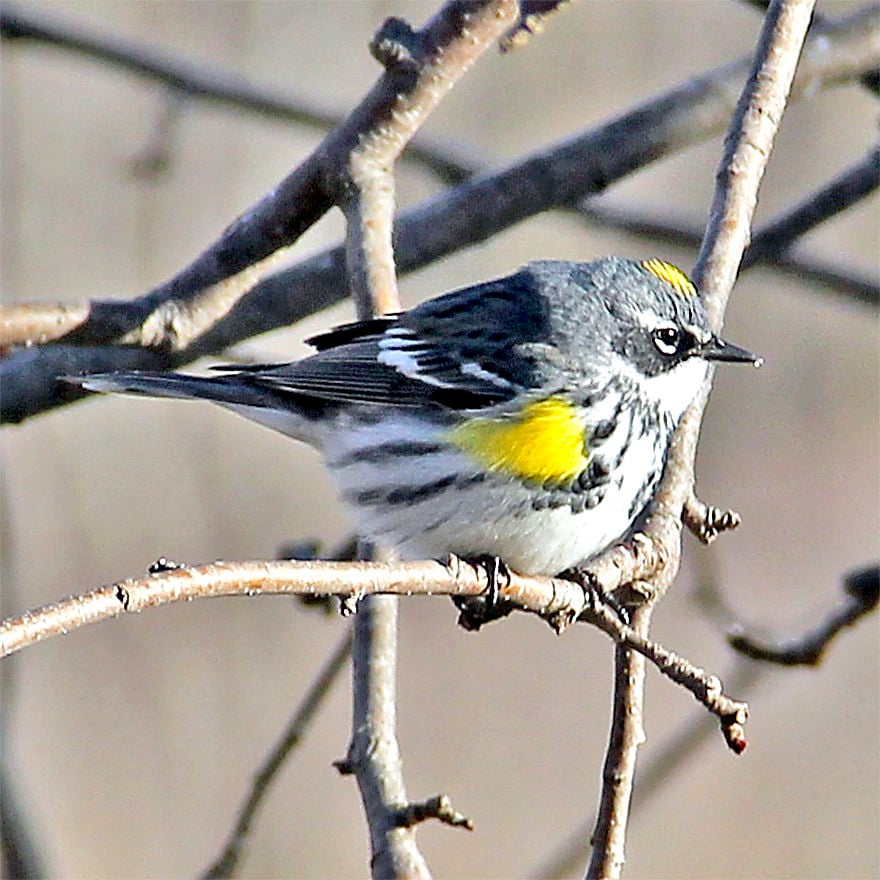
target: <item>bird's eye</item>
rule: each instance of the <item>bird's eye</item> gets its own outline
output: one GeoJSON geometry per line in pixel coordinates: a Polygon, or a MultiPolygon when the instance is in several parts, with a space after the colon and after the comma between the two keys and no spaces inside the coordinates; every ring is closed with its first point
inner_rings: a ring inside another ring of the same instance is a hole
{"type": "Polygon", "coordinates": [[[655,346],[660,353],[664,355],[671,356],[679,352],[682,340],[681,333],[675,326],[665,326],[653,330],[652,337],[655,346]]]}

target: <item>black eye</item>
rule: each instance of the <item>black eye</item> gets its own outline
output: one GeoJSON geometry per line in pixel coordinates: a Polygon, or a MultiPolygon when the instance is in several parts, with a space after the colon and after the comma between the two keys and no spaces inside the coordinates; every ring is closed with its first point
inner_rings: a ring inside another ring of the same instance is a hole
{"type": "Polygon", "coordinates": [[[666,326],[655,329],[652,333],[652,339],[656,348],[661,354],[669,356],[675,355],[680,351],[682,344],[682,334],[675,326],[666,326]]]}

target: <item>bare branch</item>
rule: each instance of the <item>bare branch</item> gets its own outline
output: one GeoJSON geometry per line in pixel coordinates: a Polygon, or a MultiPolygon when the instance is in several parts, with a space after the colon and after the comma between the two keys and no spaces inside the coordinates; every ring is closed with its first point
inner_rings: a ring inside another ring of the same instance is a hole
{"type": "MultiPolygon", "coordinates": [[[[410,272],[458,249],[485,240],[504,228],[542,211],[571,204],[659,158],[711,136],[724,127],[732,109],[731,90],[749,67],[746,58],[693,79],[607,123],[487,176],[478,177],[417,208],[403,213],[397,220],[394,245],[398,272],[410,272]]],[[[187,291],[202,290],[218,271],[233,275],[237,261],[256,258],[267,249],[288,245],[326,210],[327,201],[320,191],[315,154],[237,222],[197,262],[145,297],[131,302],[94,302],[87,322],[63,340],[71,348],[55,355],[48,348],[40,360],[22,359],[16,351],[0,362],[4,420],[17,421],[72,399],[70,388],[55,381],[58,374],[109,369],[106,362],[99,367],[74,348],[90,339],[101,344],[133,330],[170,297],[188,297],[187,291]]],[[[220,322],[182,351],[174,352],[165,366],[178,366],[204,354],[216,353],[254,334],[290,324],[342,299],[346,293],[343,250],[337,247],[264,280],[220,322]]],[[[879,63],[875,37],[880,26],[880,12],[873,6],[840,20],[836,27],[809,41],[792,94],[848,81],[879,63]]],[[[324,142],[323,155],[354,143],[349,137],[373,110],[382,120],[381,81],[361,107],[324,142]]],[[[136,366],[130,362],[116,369],[136,366]]]]}
{"type": "MultiPolygon", "coordinates": [[[[880,304],[880,285],[875,281],[846,274],[789,251],[798,239],[822,223],[874,192],[880,184],[880,150],[874,148],[861,160],[846,169],[818,190],[759,229],[755,234],[743,257],[741,272],[758,264],[769,264],[776,268],[793,271],[800,278],[812,278],[818,282],[841,288],[842,292],[861,302],[874,305],[880,304]]],[[[643,212],[584,201],[578,205],[577,212],[582,216],[612,227],[678,245],[698,245],[702,234],[697,225],[658,218],[643,212]]]]}
{"type": "MultiPolygon", "coordinates": [[[[222,562],[193,567],[172,565],[152,566],[147,578],[124,580],[0,622],[0,658],[56,635],[66,634],[85,625],[179,601],[237,595],[265,595],[288,594],[311,596],[328,595],[362,597],[378,595],[444,595],[473,598],[488,593],[491,585],[486,569],[451,556],[445,565],[438,562],[415,562],[388,564],[359,562],[296,561],[222,562]]],[[[570,579],[527,577],[509,571],[503,583],[497,584],[500,600],[543,617],[558,633],[575,620],[595,625],[618,642],[633,648],[656,664],[663,674],[686,687],[711,710],[722,705],[714,694],[713,678],[662,647],[638,634],[619,617],[615,607],[603,599],[621,576],[608,567],[591,569],[591,585],[586,589],[570,579]]]]}
{"type": "Polygon", "coordinates": [[[340,673],[344,668],[351,654],[352,637],[350,628],[337,645],[311,685],[280,738],[265,760],[254,778],[250,793],[241,808],[235,825],[220,856],[201,876],[205,878],[228,878],[233,876],[252,828],[257,813],[278,773],[291,753],[301,742],[311,722],[340,673]]]}
{"type": "MultiPolygon", "coordinates": [[[[347,219],[346,264],[349,287],[361,319],[401,310],[392,243],[395,202],[393,168],[401,152],[435,107],[474,62],[517,17],[516,0],[491,0],[480,3],[448,3],[445,7],[445,32],[433,37],[428,28],[416,33],[401,19],[389,18],[370,43],[373,54],[386,67],[386,77],[399,84],[393,108],[380,125],[367,130],[351,148],[344,169],[337,167],[336,200],[343,208],[347,219]]],[[[366,596],[359,601],[354,625],[352,738],[344,767],[356,776],[370,832],[372,876],[381,878],[430,877],[428,867],[416,844],[413,823],[400,821],[408,806],[396,729],[397,628],[398,600],[392,596],[366,596]]]]}
{"type": "Polygon", "coordinates": [[[880,569],[875,565],[849,573],[844,580],[845,601],[832,610],[820,625],[799,638],[773,645],[767,644],[747,634],[739,628],[728,636],[728,640],[733,648],[751,659],[787,666],[805,665],[816,666],[821,662],[830,643],[843,629],[853,625],[866,615],[876,609],[880,600],[880,569]]]}
{"type": "MultiPolygon", "coordinates": [[[[621,876],[625,860],[625,845],[630,803],[638,750],[645,740],[643,721],[645,663],[643,657],[619,644],[615,651],[615,669],[612,725],[602,775],[602,794],[594,832],[591,839],[592,853],[586,873],[586,878],[616,878],[621,876]]],[[[645,604],[633,612],[633,629],[640,637],[647,634],[651,616],[651,606],[645,604]]]]}
{"type": "MultiPolygon", "coordinates": [[[[814,0],[774,0],[765,19],[749,79],[741,96],[727,136],[708,226],[693,277],[702,294],[715,329],[720,330],[726,305],[749,235],[759,186],[787,100],[810,21],[814,0]]],[[[603,776],[603,786],[588,877],[616,878],[621,875],[624,856],[623,847],[634,776],[635,753],[642,739],[640,710],[645,677],[637,667],[625,681],[619,677],[625,662],[618,658],[614,721],[603,776]]],[[[669,452],[665,473],[645,529],[649,541],[661,541],[665,548],[658,552],[658,569],[651,578],[652,593],[649,603],[663,594],[680,567],[680,533],[670,536],[671,522],[679,522],[686,502],[693,492],[693,465],[701,418],[711,381],[709,377],[702,393],[683,419],[669,452]]],[[[746,743],[742,726],[746,716],[745,704],[739,704],[733,712],[722,716],[722,728],[732,750],[742,752],[746,743]]],[[[634,612],[640,635],[647,634],[651,613],[650,603],[634,612]]],[[[721,692],[720,682],[712,682],[704,696],[709,700],[721,692]]]]}
{"type": "Polygon", "coordinates": [[[446,794],[440,794],[422,802],[410,803],[398,813],[398,823],[403,827],[411,827],[433,817],[443,823],[455,827],[459,827],[472,832],[475,827],[470,819],[453,808],[451,801],[446,794]]]}
{"type": "Polygon", "coordinates": [[[413,878],[430,877],[430,871],[415,842],[414,829],[399,825],[396,812],[408,803],[402,775],[402,761],[396,735],[397,599],[389,596],[369,596],[360,600],[355,621],[355,639],[353,653],[353,726],[351,743],[345,763],[346,771],[355,774],[364,805],[371,841],[371,874],[377,878],[413,878]]]}

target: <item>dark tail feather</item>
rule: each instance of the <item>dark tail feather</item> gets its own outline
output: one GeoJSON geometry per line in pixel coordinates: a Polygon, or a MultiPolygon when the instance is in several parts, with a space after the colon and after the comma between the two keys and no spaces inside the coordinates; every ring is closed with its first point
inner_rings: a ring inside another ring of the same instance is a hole
{"type": "Polygon", "coordinates": [[[207,377],[190,376],[173,373],[131,371],[127,372],[100,373],[62,377],[66,381],[94,392],[112,392],[168,398],[191,399],[204,399],[222,404],[261,407],[272,406],[271,394],[237,377],[229,376],[207,377]]]}

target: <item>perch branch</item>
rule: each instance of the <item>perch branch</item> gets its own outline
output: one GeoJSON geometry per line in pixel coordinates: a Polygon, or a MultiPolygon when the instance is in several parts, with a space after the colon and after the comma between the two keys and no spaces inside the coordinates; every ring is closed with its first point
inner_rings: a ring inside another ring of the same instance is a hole
{"type": "MultiPolygon", "coordinates": [[[[445,564],[433,561],[386,564],[381,563],[286,560],[250,562],[220,562],[193,567],[164,564],[152,566],[148,577],[119,581],[0,622],[0,658],[51,637],[67,634],[85,625],[179,601],[239,595],[351,596],[359,599],[369,595],[443,595],[475,598],[489,593],[491,584],[485,568],[451,556],[445,564]]],[[[558,633],[575,620],[596,626],[618,642],[630,646],[656,664],[664,675],[687,686],[698,700],[706,693],[719,705],[712,675],[700,680],[703,673],[660,646],[640,636],[602,599],[620,581],[621,573],[606,561],[615,558],[614,550],[601,563],[586,570],[594,587],[587,590],[571,579],[520,576],[512,571],[497,587],[500,600],[544,618],[558,633]]],[[[627,555],[621,545],[621,559],[627,555]]]]}

